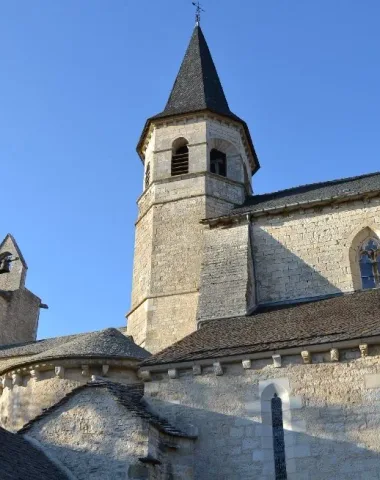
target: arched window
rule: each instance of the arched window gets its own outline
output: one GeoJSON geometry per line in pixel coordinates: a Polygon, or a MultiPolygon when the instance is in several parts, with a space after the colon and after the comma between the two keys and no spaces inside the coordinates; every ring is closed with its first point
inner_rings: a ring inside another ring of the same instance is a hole
{"type": "Polygon", "coordinates": [[[186,174],[189,172],[189,151],[187,143],[179,146],[173,150],[171,166],[171,176],[186,174]]]}
{"type": "Polygon", "coordinates": [[[227,168],[226,154],[216,149],[212,149],[210,153],[210,169],[211,173],[213,173],[226,177],[227,173],[227,168]]]}
{"type": "Polygon", "coordinates": [[[148,163],[146,168],[145,177],[145,189],[147,189],[149,187],[150,183],[150,163],[148,163]]]}
{"type": "Polygon", "coordinates": [[[271,402],[272,425],[273,443],[273,447],[275,470],[275,480],[285,480],[287,479],[284,435],[282,401],[275,392],[271,402]]]}
{"type": "Polygon", "coordinates": [[[360,255],[359,262],[362,284],[362,289],[370,289],[380,287],[380,241],[374,238],[370,238],[365,241],[362,245],[360,251],[360,255]]]}

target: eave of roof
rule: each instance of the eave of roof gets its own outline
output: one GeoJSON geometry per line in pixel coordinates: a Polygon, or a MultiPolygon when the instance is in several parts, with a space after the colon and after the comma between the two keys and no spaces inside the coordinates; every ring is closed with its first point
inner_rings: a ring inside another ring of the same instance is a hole
{"type": "Polygon", "coordinates": [[[145,368],[176,363],[176,364],[241,355],[256,354],[282,349],[299,348],[311,345],[319,345],[380,336],[380,289],[338,295],[332,298],[285,306],[281,305],[263,313],[258,313],[248,317],[236,317],[228,319],[212,320],[207,322],[199,329],[178,342],[142,362],[141,367],[145,368]]]}

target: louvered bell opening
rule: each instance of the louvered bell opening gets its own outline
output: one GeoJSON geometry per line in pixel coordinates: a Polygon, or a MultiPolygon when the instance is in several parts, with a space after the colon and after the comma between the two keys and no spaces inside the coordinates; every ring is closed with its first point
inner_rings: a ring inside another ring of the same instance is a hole
{"type": "Polygon", "coordinates": [[[188,148],[189,147],[185,146],[178,149],[175,154],[173,154],[172,158],[171,171],[171,175],[174,176],[185,174],[187,174],[189,170],[189,157],[188,148]]]}

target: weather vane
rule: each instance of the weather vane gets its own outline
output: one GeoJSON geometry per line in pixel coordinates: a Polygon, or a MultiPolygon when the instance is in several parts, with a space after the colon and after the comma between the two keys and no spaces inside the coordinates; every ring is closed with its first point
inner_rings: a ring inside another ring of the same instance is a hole
{"type": "Polygon", "coordinates": [[[192,2],[192,3],[196,8],[196,25],[200,25],[201,16],[201,12],[205,12],[205,11],[201,6],[199,1],[197,2],[192,2]]]}

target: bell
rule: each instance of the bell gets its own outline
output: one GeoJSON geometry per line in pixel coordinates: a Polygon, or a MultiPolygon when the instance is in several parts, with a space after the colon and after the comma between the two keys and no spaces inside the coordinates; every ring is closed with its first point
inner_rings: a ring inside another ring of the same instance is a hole
{"type": "Polygon", "coordinates": [[[10,265],[12,261],[11,257],[11,253],[7,252],[4,252],[0,254],[0,274],[9,273],[10,271],[10,265]]]}

